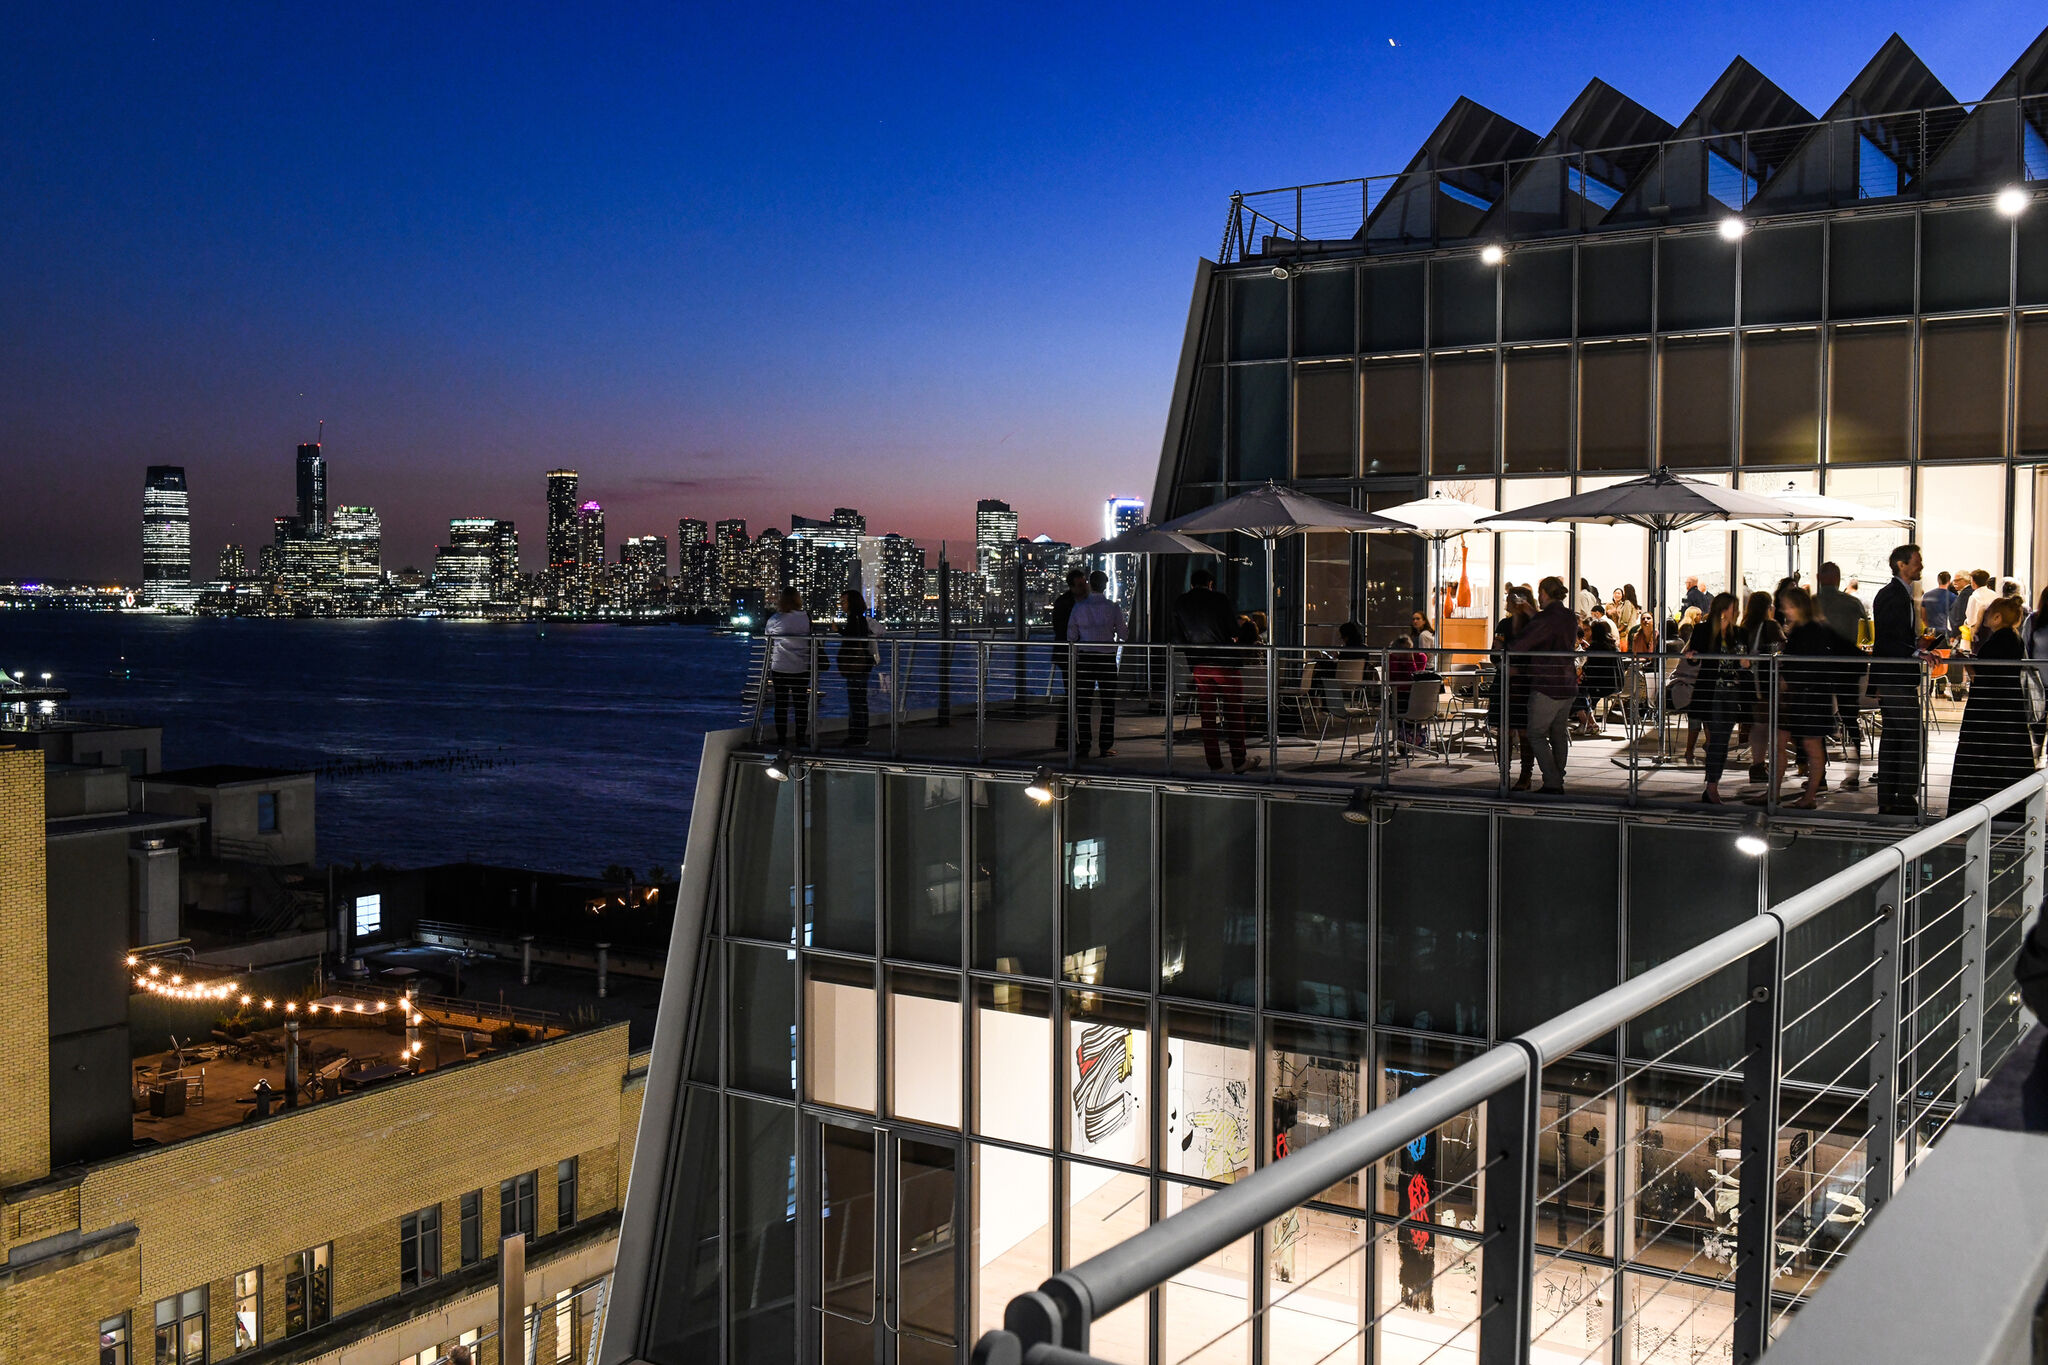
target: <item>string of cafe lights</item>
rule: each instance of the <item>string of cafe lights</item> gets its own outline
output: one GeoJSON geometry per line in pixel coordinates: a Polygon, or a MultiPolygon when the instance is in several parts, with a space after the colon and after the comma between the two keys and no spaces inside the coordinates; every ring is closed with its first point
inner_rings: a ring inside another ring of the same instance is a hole
{"type": "MultiPolygon", "coordinates": [[[[145,965],[132,953],[125,960],[129,969],[137,969],[133,979],[137,988],[163,998],[238,1003],[241,1007],[294,1016],[302,1013],[301,1003],[295,1000],[280,1001],[241,991],[236,980],[187,980],[182,973],[165,973],[161,964],[152,963],[145,965]]],[[[394,1002],[381,999],[347,1004],[310,1002],[303,1005],[304,1015],[315,1018],[323,1012],[335,1016],[364,1016],[388,1012],[394,1002]]],[[[399,996],[395,1002],[410,1025],[428,1022],[425,1015],[413,1009],[410,1000],[399,996]]]]}

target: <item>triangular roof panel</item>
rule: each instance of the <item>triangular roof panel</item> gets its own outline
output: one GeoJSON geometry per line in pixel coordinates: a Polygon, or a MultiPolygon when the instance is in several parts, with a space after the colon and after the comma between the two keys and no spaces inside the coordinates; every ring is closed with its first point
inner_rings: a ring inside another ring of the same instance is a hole
{"type": "Polygon", "coordinates": [[[1529,157],[1510,169],[1510,188],[1503,203],[1490,210],[1476,235],[1520,238],[1580,230],[1598,224],[1657,155],[1659,144],[1673,133],[1670,123],[1598,79],[1591,81],[1529,157]]]}
{"type": "Polygon", "coordinates": [[[1797,146],[1755,198],[1755,205],[1766,212],[1825,207],[1871,199],[1884,199],[1915,192],[1928,163],[1926,111],[1947,111],[1956,99],[1897,33],[1892,35],[1827,111],[1824,125],[1803,131],[1797,146]]]}
{"type": "Polygon", "coordinates": [[[1747,203],[1776,167],[1760,146],[1751,146],[1741,135],[1755,130],[1778,129],[1814,122],[1813,115],[1749,63],[1737,57],[1603,221],[1608,224],[1650,221],[1686,222],[1710,218],[1747,203]]]}
{"type": "Polygon", "coordinates": [[[2048,136],[2048,99],[2028,99],[2048,93],[2048,30],[2044,30],[1973,111],[1959,118],[1953,132],[1943,139],[1935,138],[1930,128],[1929,145],[1936,149],[1922,189],[1934,195],[1986,193],[2025,177],[2024,146],[2041,147],[2048,136]],[[2022,101],[2026,123],[2022,129],[2022,101]]]}
{"type": "Polygon", "coordinates": [[[1526,157],[1539,141],[1537,134],[1463,96],[1459,98],[1372,210],[1358,236],[1369,242],[1400,246],[1414,246],[1469,237],[1503,194],[1506,164],[1526,157]]]}

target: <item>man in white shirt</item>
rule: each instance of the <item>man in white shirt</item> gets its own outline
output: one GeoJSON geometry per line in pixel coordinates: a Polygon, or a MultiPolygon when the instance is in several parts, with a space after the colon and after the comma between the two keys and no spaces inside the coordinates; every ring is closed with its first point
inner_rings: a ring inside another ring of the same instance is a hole
{"type": "Polygon", "coordinates": [[[1106,594],[1107,576],[1099,571],[1090,576],[1085,596],[1077,595],[1068,621],[1067,640],[1075,645],[1074,753],[1077,760],[1088,757],[1089,716],[1092,703],[1099,708],[1098,750],[1102,757],[1114,757],[1115,692],[1117,685],[1117,645],[1127,637],[1122,610],[1106,594]]]}

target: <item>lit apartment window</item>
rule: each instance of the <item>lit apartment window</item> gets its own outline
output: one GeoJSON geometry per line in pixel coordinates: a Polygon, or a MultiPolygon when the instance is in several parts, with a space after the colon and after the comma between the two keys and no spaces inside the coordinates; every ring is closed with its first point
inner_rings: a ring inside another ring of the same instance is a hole
{"type": "Polygon", "coordinates": [[[554,1320],[555,1342],[553,1358],[557,1365],[573,1360],[576,1353],[575,1333],[576,1309],[574,1290],[566,1288],[557,1292],[554,1303],[554,1320]]]}
{"type": "Polygon", "coordinates": [[[273,833],[277,831],[277,793],[265,792],[257,795],[258,832],[263,833],[273,833]]]}
{"type": "Polygon", "coordinates": [[[373,937],[381,933],[381,893],[356,896],[354,903],[354,936],[359,939],[373,937]]]}
{"type": "Polygon", "coordinates": [[[401,1292],[412,1290],[439,1277],[441,1254],[440,1210],[438,1206],[429,1206],[401,1219],[400,1286],[401,1292]]]}
{"type": "Polygon", "coordinates": [[[504,1237],[523,1232],[530,1241],[535,1236],[537,1227],[537,1207],[536,1202],[537,1172],[529,1172],[501,1182],[500,1236],[504,1237]]]}
{"type": "Polygon", "coordinates": [[[202,1365],[207,1359],[206,1340],[207,1290],[203,1286],[157,1301],[155,1307],[155,1365],[202,1365]]]}
{"type": "Polygon", "coordinates": [[[559,1228],[567,1228],[574,1225],[577,1220],[578,1194],[578,1158],[572,1157],[558,1162],[557,1177],[557,1222],[559,1228]]]}
{"type": "Polygon", "coordinates": [[[130,1318],[126,1312],[118,1316],[102,1321],[99,1325],[99,1365],[130,1365],[130,1318]]]}
{"type": "Polygon", "coordinates": [[[292,1254],[286,1261],[285,1302],[285,1333],[289,1338],[325,1324],[331,1315],[331,1263],[332,1243],[292,1254]]]}
{"type": "Polygon", "coordinates": [[[234,1278],[234,1350],[238,1352],[256,1347],[261,1343],[261,1269],[255,1268],[237,1274],[234,1278]]]}
{"type": "Polygon", "coordinates": [[[466,1193],[460,1199],[460,1264],[465,1267],[481,1261],[481,1190],[466,1193]]]}

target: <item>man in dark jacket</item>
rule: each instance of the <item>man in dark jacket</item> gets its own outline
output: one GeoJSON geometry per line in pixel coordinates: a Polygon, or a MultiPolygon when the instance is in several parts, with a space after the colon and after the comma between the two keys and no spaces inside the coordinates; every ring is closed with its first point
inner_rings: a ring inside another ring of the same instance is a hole
{"type": "Polygon", "coordinates": [[[1053,600],[1051,612],[1054,666],[1059,679],[1059,706],[1053,747],[1063,751],[1068,747],[1069,697],[1071,691],[1071,680],[1068,675],[1069,652],[1066,646],[1069,622],[1077,598],[1086,596],[1087,572],[1079,568],[1072,568],[1065,576],[1067,588],[1053,600]]]}
{"type": "Polygon", "coordinates": [[[1567,589],[1561,577],[1544,577],[1538,588],[1543,606],[1507,644],[1509,652],[1537,651],[1542,656],[1529,661],[1531,688],[1527,735],[1543,777],[1542,791],[1561,794],[1568,755],[1570,714],[1580,684],[1572,654],[1577,646],[1577,617],[1565,604],[1567,589]]]}
{"type": "Polygon", "coordinates": [[[1922,723],[1919,683],[1920,635],[1916,585],[1924,567],[1919,546],[1908,544],[1896,547],[1888,557],[1895,578],[1876,594],[1873,615],[1874,638],[1872,680],[1880,698],[1882,733],[1877,779],[1881,814],[1917,815],[1921,769],[1922,723]]]}
{"type": "Polygon", "coordinates": [[[1697,576],[1688,576],[1682,604],[1685,609],[1698,609],[1704,617],[1711,604],[1711,596],[1701,586],[1697,576]]]}
{"type": "Polygon", "coordinates": [[[1258,764],[1247,760],[1241,674],[1231,648],[1237,632],[1238,614],[1230,599],[1214,587],[1214,576],[1206,570],[1195,570],[1190,589],[1176,600],[1172,613],[1175,641],[1186,646],[1197,709],[1202,721],[1202,742],[1209,770],[1221,771],[1223,764],[1219,732],[1228,744],[1233,772],[1241,773],[1258,764]]]}

